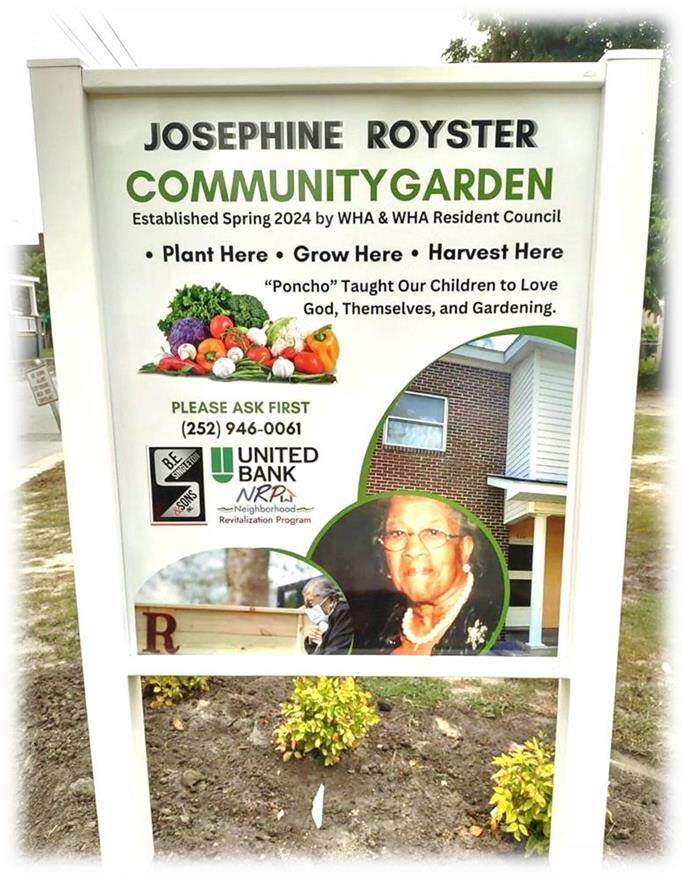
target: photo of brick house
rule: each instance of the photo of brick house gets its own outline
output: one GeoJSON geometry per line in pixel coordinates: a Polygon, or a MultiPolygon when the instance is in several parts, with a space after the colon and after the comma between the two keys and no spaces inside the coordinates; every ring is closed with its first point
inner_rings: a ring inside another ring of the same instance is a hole
{"type": "Polygon", "coordinates": [[[500,545],[509,569],[511,596],[503,637],[537,652],[557,644],[575,354],[574,349],[546,338],[527,335],[511,335],[470,343],[454,349],[419,373],[399,398],[384,423],[369,466],[367,493],[398,489],[424,489],[458,501],[483,521],[500,545]]]}

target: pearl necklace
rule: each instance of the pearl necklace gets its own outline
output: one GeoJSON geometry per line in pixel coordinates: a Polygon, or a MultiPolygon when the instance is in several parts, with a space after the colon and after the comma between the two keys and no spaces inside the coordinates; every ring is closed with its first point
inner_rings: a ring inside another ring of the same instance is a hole
{"type": "Polygon", "coordinates": [[[403,617],[401,627],[404,637],[410,642],[415,645],[423,645],[442,636],[445,631],[451,626],[470,594],[473,584],[473,577],[472,573],[467,573],[466,583],[454,605],[446,616],[426,634],[419,636],[415,634],[411,631],[411,625],[413,618],[413,610],[410,606],[406,611],[403,617]]]}

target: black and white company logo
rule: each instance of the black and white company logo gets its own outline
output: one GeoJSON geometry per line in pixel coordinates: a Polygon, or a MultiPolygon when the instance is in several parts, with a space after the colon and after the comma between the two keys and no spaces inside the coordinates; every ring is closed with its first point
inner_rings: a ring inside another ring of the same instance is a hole
{"type": "Polygon", "coordinates": [[[206,524],[203,460],[202,447],[150,447],[148,450],[153,524],[206,524]]]}

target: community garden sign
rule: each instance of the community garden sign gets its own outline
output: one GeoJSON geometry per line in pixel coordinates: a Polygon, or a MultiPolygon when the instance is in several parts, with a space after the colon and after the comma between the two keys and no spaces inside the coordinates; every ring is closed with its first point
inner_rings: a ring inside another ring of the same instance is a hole
{"type": "Polygon", "coordinates": [[[556,678],[559,684],[551,858],[590,862],[602,855],[617,650],[632,428],[660,52],[611,51],[598,63],[457,65],[431,69],[219,70],[87,70],[77,61],[34,61],[31,70],[84,674],[102,856],[109,861],[145,860],[153,855],[140,685],[141,675],[382,675],[556,678]],[[248,586],[243,571],[251,556],[270,559],[248,586]],[[89,367],[78,353],[88,331],[89,367]]]}

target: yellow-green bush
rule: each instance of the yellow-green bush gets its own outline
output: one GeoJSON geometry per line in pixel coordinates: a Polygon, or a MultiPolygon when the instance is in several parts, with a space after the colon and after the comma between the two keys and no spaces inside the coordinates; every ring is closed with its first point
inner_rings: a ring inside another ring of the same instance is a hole
{"type": "Polygon", "coordinates": [[[492,763],[499,768],[492,776],[493,792],[490,802],[495,805],[491,812],[492,825],[512,834],[520,842],[525,841],[525,853],[543,853],[548,847],[550,834],[554,763],[554,747],[540,735],[513,747],[509,751],[494,758],[492,763]]]}
{"type": "Polygon", "coordinates": [[[174,676],[150,676],[143,679],[143,688],[145,693],[151,695],[150,706],[156,708],[167,706],[171,706],[190,694],[197,692],[204,692],[208,690],[208,684],[207,677],[203,676],[180,677],[174,676]]]}
{"type": "Polygon", "coordinates": [[[369,702],[371,694],[360,687],[352,677],[342,678],[320,677],[316,678],[302,677],[294,680],[292,696],[280,706],[284,720],[275,730],[274,735],[276,748],[283,753],[283,760],[287,761],[293,757],[298,759],[311,752],[319,752],[327,767],[338,762],[344,750],[356,747],[371,727],[379,721],[379,716],[369,702]]]}

